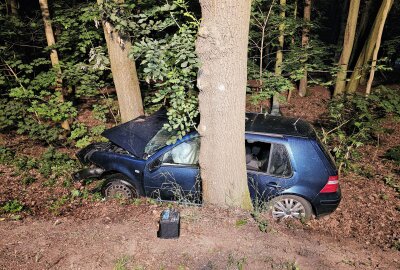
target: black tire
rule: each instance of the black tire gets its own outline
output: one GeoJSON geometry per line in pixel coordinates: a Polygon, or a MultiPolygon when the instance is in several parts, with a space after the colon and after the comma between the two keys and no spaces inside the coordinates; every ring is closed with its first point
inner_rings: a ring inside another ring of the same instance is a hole
{"type": "Polygon", "coordinates": [[[270,213],[273,218],[277,220],[288,219],[297,219],[303,221],[307,221],[312,218],[313,212],[311,204],[305,199],[301,197],[294,195],[281,195],[272,199],[268,204],[268,208],[270,213]]]}
{"type": "Polygon", "coordinates": [[[116,198],[130,199],[139,198],[139,194],[138,190],[135,186],[128,182],[126,177],[124,175],[120,174],[115,174],[108,177],[107,178],[103,184],[101,190],[102,195],[107,199],[116,198]]]}

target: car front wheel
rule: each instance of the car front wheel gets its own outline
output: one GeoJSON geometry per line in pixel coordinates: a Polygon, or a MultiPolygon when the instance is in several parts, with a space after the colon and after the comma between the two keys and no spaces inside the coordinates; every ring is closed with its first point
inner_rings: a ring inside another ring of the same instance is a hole
{"type": "Polygon", "coordinates": [[[132,185],[124,179],[125,177],[118,174],[110,177],[105,181],[102,187],[102,194],[106,199],[115,198],[129,199],[138,198],[139,196],[136,187],[132,185]]]}
{"type": "Polygon", "coordinates": [[[269,208],[273,218],[278,220],[285,219],[296,219],[304,221],[308,221],[312,216],[312,209],[311,205],[308,201],[301,197],[293,195],[282,195],[276,197],[270,201],[269,208]]]}

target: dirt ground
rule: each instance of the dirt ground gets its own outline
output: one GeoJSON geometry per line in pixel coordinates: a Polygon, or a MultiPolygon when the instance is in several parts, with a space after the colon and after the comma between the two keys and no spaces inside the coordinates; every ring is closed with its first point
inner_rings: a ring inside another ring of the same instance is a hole
{"type": "MultiPolygon", "coordinates": [[[[204,207],[189,207],[177,206],[182,214],[181,238],[173,240],[158,239],[156,235],[160,213],[167,205],[159,205],[144,199],[129,204],[121,201],[94,201],[78,199],[66,202],[56,212],[49,209],[59,198],[69,193],[71,188],[64,187],[61,180],[56,186],[44,186],[45,179],[40,179],[28,186],[21,185],[21,177],[9,166],[0,165],[0,204],[12,199],[17,199],[23,202],[29,210],[21,213],[18,221],[7,215],[0,216],[0,269],[400,269],[400,252],[392,247],[400,238],[400,198],[394,189],[385,184],[385,177],[390,176],[399,182],[398,168],[392,163],[381,158],[383,153],[389,148],[400,144],[400,122],[386,121],[384,125],[393,131],[380,135],[379,144],[364,146],[361,150],[360,164],[363,174],[350,173],[340,180],[343,196],[341,204],[333,214],[305,224],[297,223],[275,223],[268,219],[267,232],[262,232],[250,214],[239,210],[204,207]]],[[[312,89],[306,99],[300,99],[294,92],[290,103],[283,108],[284,114],[304,118],[314,123],[320,118],[329,99],[329,93],[325,88],[317,87],[312,89]]],[[[15,137],[11,134],[0,134],[0,141],[8,147],[16,148],[27,155],[37,155],[43,152],[43,147],[31,143],[29,139],[21,136],[15,137]]],[[[71,155],[75,150],[65,149],[71,155]]]]}
{"type": "Polygon", "coordinates": [[[383,251],[376,246],[361,244],[352,239],[330,237],[298,224],[272,224],[268,233],[261,232],[254,221],[248,214],[241,211],[191,207],[181,209],[182,216],[181,235],[179,239],[168,240],[156,238],[158,216],[163,207],[152,205],[127,206],[116,203],[105,203],[87,209],[77,217],[62,217],[45,220],[33,218],[28,218],[22,221],[4,222],[0,224],[1,239],[0,252],[0,268],[7,269],[112,269],[125,264],[127,269],[400,269],[400,258],[398,252],[393,250],[383,251]]]}

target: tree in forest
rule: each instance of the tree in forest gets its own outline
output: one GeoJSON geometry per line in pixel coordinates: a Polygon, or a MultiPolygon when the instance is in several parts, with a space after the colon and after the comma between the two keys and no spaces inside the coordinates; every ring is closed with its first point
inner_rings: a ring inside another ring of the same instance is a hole
{"type": "Polygon", "coordinates": [[[341,54],[339,62],[339,72],[338,70],[334,94],[335,96],[343,93],[345,89],[347,74],[348,65],[349,61],[353,48],[354,41],[360,4],[360,0],[353,0],[350,4],[344,37],[342,54],[341,54]]]}
{"type": "Polygon", "coordinates": [[[199,109],[201,118],[198,130],[201,137],[200,164],[203,189],[203,198],[205,202],[224,206],[237,206],[246,209],[252,208],[247,181],[245,158],[245,114],[247,67],[247,53],[251,0],[235,1],[223,0],[219,1],[207,0],[200,0],[203,18],[196,43],[196,51],[201,65],[198,76],[197,84],[200,91],[199,96],[199,109]]]}
{"type": "MultiPolygon", "coordinates": [[[[116,16],[116,14],[104,14],[102,22],[103,28],[108,50],[112,74],[117,94],[122,123],[126,122],[144,114],[142,98],[135,64],[134,60],[129,58],[128,55],[131,49],[131,42],[128,37],[119,33],[115,27],[105,19],[108,16],[116,16]]],[[[122,4],[124,0],[116,0],[115,4],[122,4]]],[[[103,0],[97,0],[97,2],[102,8],[103,0]]]]}
{"type": "Polygon", "coordinates": [[[18,14],[18,8],[19,10],[18,5],[19,5],[17,1],[18,0],[8,0],[8,1],[6,0],[7,9],[9,5],[9,9],[10,9],[12,15],[15,16],[19,15],[18,14]]]}
{"type": "Polygon", "coordinates": [[[384,7],[382,17],[379,24],[379,28],[376,42],[373,53],[371,67],[370,74],[366,89],[366,93],[367,97],[371,92],[371,89],[377,62],[378,53],[380,48],[382,35],[385,23],[389,12],[393,4],[393,0],[384,0],[382,4],[384,7]]]}
{"type": "MultiPolygon", "coordinates": [[[[308,46],[309,41],[309,37],[310,27],[309,25],[311,17],[311,0],[305,0],[304,13],[304,21],[305,25],[303,29],[302,38],[302,46],[303,48],[308,46]]],[[[306,95],[308,80],[308,74],[306,64],[304,67],[304,72],[303,77],[300,81],[299,88],[299,95],[303,97],[306,95]]],[[[307,60],[307,56],[304,60],[306,62],[307,60]]]]}
{"type": "MultiPolygon", "coordinates": [[[[42,14],[44,25],[46,38],[48,47],[51,47],[55,45],[55,39],[53,31],[50,17],[50,13],[47,0],[39,0],[39,2],[42,14]]],[[[52,48],[51,51],[50,56],[52,67],[57,70],[56,86],[56,90],[60,92],[60,102],[64,102],[64,96],[62,92],[62,73],[59,60],[58,54],[56,49],[52,48]]],[[[70,126],[67,120],[64,120],[61,125],[65,129],[70,131],[70,126]]]]}
{"type": "Polygon", "coordinates": [[[379,30],[382,23],[384,24],[384,20],[386,20],[385,14],[386,10],[386,5],[387,1],[389,5],[389,11],[393,4],[393,0],[384,0],[382,3],[370,32],[368,39],[365,44],[360,54],[359,55],[351,77],[346,89],[346,92],[351,93],[355,93],[360,83],[361,77],[365,76],[365,70],[371,60],[373,53],[375,47],[378,39],[379,30]]]}
{"type": "MultiPolygon", "coordinates": [[[[286,0],[280,0],[280,6],[281,10],[280,15],[281,20],[282,20],[279,26],[278,48],[276,54],[275,70],[275,74],[276,76],[280,76],[282,75],[282,71],[283,53],[284,40],[285,22],[284,23],[285,16],[286,0]]],[[[271,115],[280,115],[279,102],[279,95],[278,93],[273,96],[271,115]]]]}

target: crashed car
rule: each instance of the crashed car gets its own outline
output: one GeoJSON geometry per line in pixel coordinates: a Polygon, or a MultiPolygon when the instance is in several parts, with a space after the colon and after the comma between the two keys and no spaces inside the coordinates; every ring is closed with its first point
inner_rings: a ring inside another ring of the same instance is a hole
{"type": "MultiPolygon", "coordinates": [[[[303,120],[291,118],[252,113],[246,113],[246,131],[245,136],[247,172],[250,193],[254,203],[266,202],[274,218],[279,219],[283,218],[308,219],[314,215],[318,217],[333,212],[340,203],[341,195],[337,170],[333,159],[320,141],[311,125],[303,120]]],[[[82,164],[89,167],[73,174],[75,181],[90,178],[106,179],[102,187],[102,192],[105,197],[121,196],[127,198],[142,196],[154,197],[163,200],[186,200],[201,204],[201,182],[198,163],[200,143],[200,137],[195,130],[173,144],[166,144],[174,134],[162,128],[167,121],[165,111],[160,111],[150,116],[138,118],[105,131],[102,135],[109,139],[109,143],[93,143],[76,154],[82,164]]]]}

